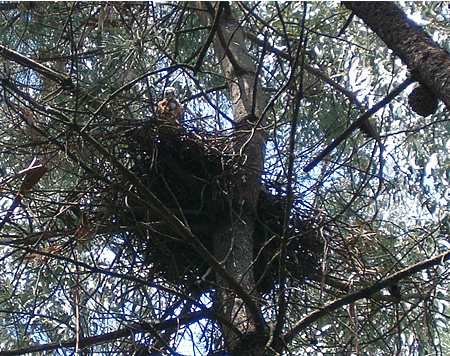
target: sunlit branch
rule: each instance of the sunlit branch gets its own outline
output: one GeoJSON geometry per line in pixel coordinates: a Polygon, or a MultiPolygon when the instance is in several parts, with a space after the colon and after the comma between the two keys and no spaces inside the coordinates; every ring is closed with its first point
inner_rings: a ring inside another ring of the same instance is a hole
{"type": "Polygon", "coordinates": [[[284,334],[283,339],[289,343],[296,337],[298,333],[305,329],[309,325],[326,315],[336,310],[341,307],[365,298],[371,298],[372,295],[383,289],[396,284],[400,281],[418,272],[443,263],[450,259],[450,250],[435,257],[419,262],[412,266],[405,268],[378,282],[372,285],[333,301],[311,313],[303,318],[293,326],[291,330],[284,334]]]}

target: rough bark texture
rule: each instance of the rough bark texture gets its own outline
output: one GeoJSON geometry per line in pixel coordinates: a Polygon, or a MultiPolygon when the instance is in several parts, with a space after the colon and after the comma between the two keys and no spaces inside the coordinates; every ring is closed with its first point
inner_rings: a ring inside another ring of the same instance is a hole
{"type": "MultiPolygon", "coordinates": [[[[213,42],[215,52],[228,82],[228,90],[232,105],[235,128],[233,138],[235,140],[234,153],[240,155],[241,166],[233,182],[226,182],[230,201],[230,210],[213,233],[214,251],[216,259],[223,263],[226,269],[242,286],[245,291],[258,303],[258,295],[254,289],[255,283],[252,265],[253,259],[253,243],[252,238],[262,169],[265,144],[264,134],[258,130],[253,130],[256,122],[264,107],[261,85],[257,77],[257,69],[246,48],[243,30],[232,13],[229,6],[226,2],[223,6],[213,42]]],[[[233,355],[263,355],[268,333],[262,322],[259,306],[256,315],[229,286],[220,276],[216,276],[217,287],[215,304],[217,311],[223,315],[234,328],[222,324],[223,333],[228,352],[233,355]]],[[[219,3],[197,3],[197,6],[208,11],[199,13],[204,22],[211,25],[218,10],[219,3]]]]}
{"type": "Polygon", "coordinates": [[[444,102],[447,108],[450,108],[450,56],[448,52],[438,46],[422,28],[407,18],[405,14],[392,2],[352,2],[344,2],[345,6],[351,10],[369,26],[385,43],[396,55],[400,57],[403,61],[414,74],[415,78],[422,84],[429,88],[436,96],[444,102]]]}

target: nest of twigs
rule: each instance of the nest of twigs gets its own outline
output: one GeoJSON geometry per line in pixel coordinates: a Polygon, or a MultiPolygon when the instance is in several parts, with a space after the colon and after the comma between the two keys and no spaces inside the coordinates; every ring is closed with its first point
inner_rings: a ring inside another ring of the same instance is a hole
{"type": "MultiPolygon", "coordinates": [[[[217,224],[229,211],[228,196],[223,193],[226,185],[230,184],[238,166],[230,148],[231,138],[197,130],[189,130],[180,126],[173,126],[153,120],[141,124],[128,132],[126,140],[133,163],[132,170],[150,190],[154,194],[181,219],[187,222],[191,230],[209,250],[213,250],[212,232],[217,224]]],[[[193,248],[180,237],[173,234],[170,229],[148,210],[142,202],[136,201],[122,193],[116,193],[117,210],[113,219],[123,225],[128,226],[134,243],[141,247],[138,252],[151,265],[155,275],[177,284],[195,285],[202,281],[202,288],[209,288],[208,281],[212,281],[213,275],[207,273],[209,267],[193,248]]],[[[254,236],[255,276],[261,291],[270,291],[276,282],[278,273],[278,260],[277,254],[282,233],[285,210],[285,198],[271,195],[262,185],[257,210],[257,219],[254,236]]],[[[287,263],[288,272],[292,278],[297,280],[304,277],[304,270],[315,269],[323,248],[322,240],[317,232],[317,222],[306,214],[293,214],[288,239],[287,263]]]]}

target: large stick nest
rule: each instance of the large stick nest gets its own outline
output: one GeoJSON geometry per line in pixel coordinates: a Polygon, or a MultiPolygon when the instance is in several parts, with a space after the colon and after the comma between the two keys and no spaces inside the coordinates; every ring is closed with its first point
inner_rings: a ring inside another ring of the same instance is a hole
{"type": "MultiPolygon", "coordinates": [[[[187,222],[192,231],[208,249],[213,250],[212,233],[217,223],[229,216],[231,207],[229,193],[232,188],[234,175],[239,168],[239,157],[232,152],[233,140],[228,136],[220,136],[200,130],[188,130],[181,126],[175,126],[156,120],[152,120],[141,124],[127,132],[127,150],[132,157],[132,170],[151,191],[182,220],[187,222]]],[[[180,237],[173,234],[170,229],[148,210],[143,203],[131,198],[122,192],[116,192],[114,197],[116,209],[113,219],[121,225],[131,227],[128,231],[136,249],[152,267],[155,275],[177,284],[184,283],[188,285],[202,281],[202,288],[209,288],[208,283],[212,281],[212,274],[207,273],[209,267],[193,248],[180,237]]],[[[286,202],[284,197],[273,196],[262,184],[259,196],[256,224],[254,234],[255,277],[261,291],[268,291],[272,289],[277,279],[279,264],[278,252],[282,233],[286,202]]],[[[323,248],[322,240],[317,231],[317,221],[305,212],[301,213],[293,211],[291,217],[286,265],[290,276],[296,280],[303,278],[306,270],[315,269],[323,248]]]]}

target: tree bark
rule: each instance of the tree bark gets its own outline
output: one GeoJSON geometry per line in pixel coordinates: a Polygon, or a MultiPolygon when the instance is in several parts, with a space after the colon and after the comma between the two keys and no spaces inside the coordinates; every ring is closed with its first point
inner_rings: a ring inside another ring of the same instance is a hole
{"type": "Polygon", "coordinates": [[[438,46],[424,30],[406,17],[406,15],[393,2],[360,2],[350,1],[343,4],[351,10],[369,26],[385,43],[408,67],[413,72],[414,76],[419,82],[427,87],[440,99],[444,102],[447,108],[450,108],[450,56],[448,52],[438,46]]]}
{"type": "Polygon", "coordinates": [[[238,155],[240,164],[238,172],[233,178],[233,182],[224,182],[228,185],[227,192],[230,198],[230,208],[213,233],[214,253],[218,261],[224,264],[225,268],[242,286],[245,291],[254,299],[257,306],[257,312],[251,310],[220,276],[216,275],[215,307],[229,322],[233,326],[221,325],[227,350],[232,355],[259,355],[266,354],[264,350],[268,335],[261,315],[258,296],[256,290],[252,265],[253,259],[253,236],[256,208],[264,160],[265,136],[261,130],[257,129],[256,124],[265,105],[262,93],[262,87],[257,74],[257,69],[246,48],[244,31],[232,13],[228,3],[203,3],[197,3],[197,7],[207,10],[198,12],[201,19],[209,25],[215,24],[210,31],[216,31],[213,42],[214,49],[228,83],[229,96],[232,103],[233,117],[235,124],[233,138],[233,153],[238,155]]]}

